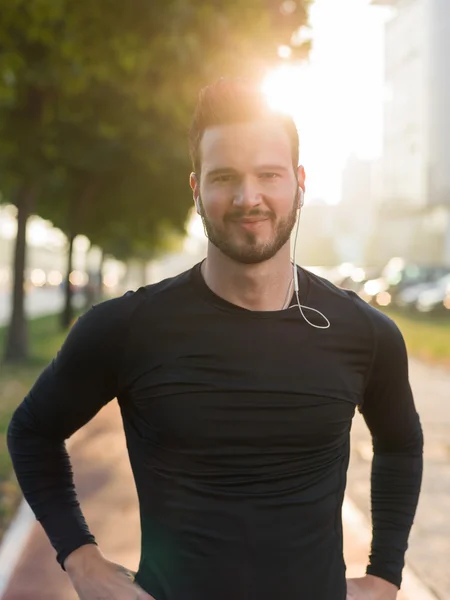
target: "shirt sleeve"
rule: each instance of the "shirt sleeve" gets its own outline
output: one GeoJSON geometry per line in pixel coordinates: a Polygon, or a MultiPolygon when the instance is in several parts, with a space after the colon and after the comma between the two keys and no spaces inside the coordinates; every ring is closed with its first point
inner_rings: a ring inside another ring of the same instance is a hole
{"type": "Polygon", "coordinates": [[[407,352],[403,338],[394,322],[381,313],[374,312],[372,319],[375,342],[374,353],[361,411],[372,435],[374,453],[371,478],[371,494],[373,537],[367,573],[380,577],[400,587],[409,534],[415,515],[421,486],[423,463],[423,437],[419,416],[416,410],[409,381],[407,352]]]}
{"type": "Polygon", "coordinates": [[[90,420],[106,404],[118,394],[119,367],[131,315],[146,288],[141,288],[137,293],[130,292],[122,297],[104,302],[94,307],[81,317],[72,328],[56,357],[41,374],[26,397],[15,411],[8,427],[7,442],[16,476],[25,498],[44,529],[57,553],[57,559],[61,567],[68,555],[82,545],[96,542],[89,530],[80,508],[74,485],[71,463],[66,449],[65,440],[90,420]]]}

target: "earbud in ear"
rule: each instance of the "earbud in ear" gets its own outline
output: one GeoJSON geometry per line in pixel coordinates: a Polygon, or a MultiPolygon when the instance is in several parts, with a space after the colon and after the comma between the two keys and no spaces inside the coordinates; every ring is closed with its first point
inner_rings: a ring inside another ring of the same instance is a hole
{"type": "Polygon", "coordinates": [[[303,207],[304,203],[304,193],[303,189],[299,186],[299,207],[300,209],[303,207]]]}

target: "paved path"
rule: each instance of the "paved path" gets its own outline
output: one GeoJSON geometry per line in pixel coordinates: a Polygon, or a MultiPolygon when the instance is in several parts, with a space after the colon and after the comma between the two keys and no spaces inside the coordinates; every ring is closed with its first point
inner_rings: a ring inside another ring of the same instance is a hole
{"type": "MultiPolygon", "coordinates": [[[[424,463],[424,475],[421,496],[415,522],[410,539],[410,545],[407,555],[408,564],[419,577],[435,594],[439,600],[450,600],[450,396],[450,371],[442,367],[429,366],[415,360],[410,360],[410,377],[417,408],[423,425],[425,442],[424,463]]],[[[361,417],[357,415],[354,422],[352,433],[352,454],[349,471],[347,491],[357,506],[368,518],[370,514],[369,501],[369,480],[371,453],[371,444],[367,429],[361,417]]]]}
{"type": "MultiPolygon", "coordinates": [[[[75,482],[86,518],[102,549],[109,559],[125,564],[133,570],[137,569],[139,557],[139,524],[136,493],[128,460],[124,437],[121,427],[119,411],[115,402],[107,406],[85,427],[75,434],[70,450],[74,468],[75,482]]],[[[66,575],[56,562],[54,550],[50,545],[39,524],[35,524],[28,543],[2,600],[76,600],[77,596],[71,586],[66,575]]]]}

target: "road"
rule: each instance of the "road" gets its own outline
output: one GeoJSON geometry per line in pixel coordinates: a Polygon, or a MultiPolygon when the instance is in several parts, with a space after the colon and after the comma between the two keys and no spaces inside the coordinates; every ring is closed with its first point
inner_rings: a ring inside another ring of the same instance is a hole
{"type": "MultiPolygon", "coordinates": [[[[36,288],[26,295],[25,304],[25,309],[28,316],[33,317],[42,316],[48,314],[52,314],[62,310],[64,299],[63,289],[58,288],[36,288]]],[[[11,294],[1,290],[0,295],[0,326],[7,324],[9,320],[11,311],[11,294]]],[[[79,305],[81,299],[79,295],[75,300],[75,305],[79,305]]]]}
{"type": "MultiPolygon", "coordinates": [[[[450,600],[450,572],[449,568],[450,552],[450,370],[441,367],[427,365],[414,359],[410,361],[410,378],[418,412],[421,418],[425,439],[424,462],[424,475],[420,500],[415,522],[411,535],[407,558],[408,565],[440,600],[450,600]]],[[[355,418],[352,430],[352,452],[348,478],[347,492],[354,502],[369,518],[369,484],[371,453],[371,442],[364,422],[359,414],[355,418]]]]}

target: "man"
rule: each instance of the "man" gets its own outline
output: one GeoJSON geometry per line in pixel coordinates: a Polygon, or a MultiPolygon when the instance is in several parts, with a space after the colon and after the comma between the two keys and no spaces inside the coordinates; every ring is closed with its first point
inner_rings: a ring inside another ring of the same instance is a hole
{"type": "Polygon", "coordinates": [[[191,149],[194,171],[189,182],[209,240],[206,260],[186,273],[98,305],[78,320],[54,362],[44,371],[12,419],[7,437],[16,472],[26,497],[57,551],[57,556],[82,600],[346,600],[395,600],[400,583],[405,551],[419,495],[422,465],[422,433],[408,381],[407,357],[402,337],[393,322],[352,294],[290,263],[290,236],[302,203],[305,180],[304,168],[298,166],[298,136],[292,119],[270,111],[257,87],[245,82],[222,80],[202,91],[191,128],[191,149]],[[99,551],[79,509],[64,441],[116,396],[119,401],[140,504],[142,536],[141,561],[135,578],[124,568],[108,561],[99,551]],[[373,436],[374,456],[372,480],[373,544],[366,576],[346,582],[342,548],[341,512],[349,455],[349,433],[356,406],[361,410],[373,436]]]}

